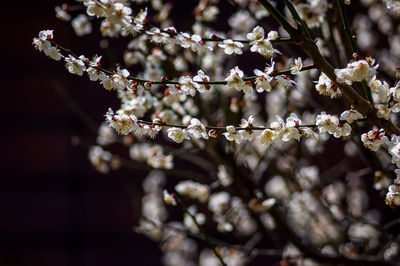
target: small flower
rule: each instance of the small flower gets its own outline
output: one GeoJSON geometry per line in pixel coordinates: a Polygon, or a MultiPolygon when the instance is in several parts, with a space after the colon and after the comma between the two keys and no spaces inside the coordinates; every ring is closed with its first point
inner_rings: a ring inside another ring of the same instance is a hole
{"type": "Polygon", "coordinates": [[[132,20],[132,16],[131,15],[132,11],[130,7],[125,6],[121,3],[115,3],[112,11],[111,14],[108,14],[108,19],[111,23],[118,24],[127,25],[131,24],[132,20]]]}
{"type": "Polygon", "coordinates": [[[280,136],[283,141],[288,141],[292,139],[297,139],[295,140],[299,141],[301,136],[299,129],[298,128],[300,124],[301,126],[301,121],[297,116],[297,115],[293,113],[286,119],[286,123],[283,127],[280,133],[280,136]]]}
{"type": "Polygon", "coordinates": [[[303,66],[302,60],[301,57],[298,57],[294,62],[292,66],[291,64],[290,71],[291,69],[291,74],[293,74],[294,75],[299,73],[303,66]]]}
{"type": "Polygon", "coordinates": [[[78,76],[82,76],[83,72],[86,71],[86,67],[84,61],[86,58],[82,55],[78,57],[80,58],[75,58],[74,56],[70,55],[65,58],[66,63],[66,67],[70,73],[80,75],[78,76]]]}
{"type": "Polygon", "coordinates": [[[219,43],[218,45],[219,47],[224,49],[225,54],[229,55],[234,54],[242,54],[242,49],[244,46],[242,43],[234,41],[230,39],[226,39],[228,40],[224,40],[223,43],[219,43]]]}
{"type": "Polygon", "coordinates": [[[168,193],[167,189],[166,191],[165,189],[163,192],[163,198],[165,203],[171,205],[176,206],[177,204],[173,194],[168,193]]]}
{"type": "Polygon", "coordinates": [[[230,125],[228,126],[226,126],[226,132],[223,133],[223,134],[229,142],[230,141],[234,141],[238,144],[240,144],[241,140],[240,136],[236,133],[236,130],[234,126],[230,125]]]}
{"type": "Polygon", "coordinates": [[[345,120],[350,124],[359,119],[362,119],[363,117],[363,115],[356,110],[352,109],[351,109],[343,112],[340,117],[340,120],[345,120]]]}
{"type": "Polygon", "coordinates": [[[317,83],[315,86],[316,90],[322,95],[324,95],[328,96],[332,99],[333,98],[339,97],[341,96],[341,92],[339,88],[323,73],[322,72],[317,83]]]}
{"type": "Polygon", "coordinates": [[[154,27],[149,30],[151,31],[146,31],[146,35],[147,34],[151,36],[150,41],[156,43],[168,44],[166,43],[170,42],[170,39],[169,34],[165,33],[166,32],[161,32],[159,28],[154,27]]]}
{"type": "Polygon", "coordinates": [[[337,81],[341,83],[346,83],[350,85],[355,81],[360,82],[364,80],[368,80],[367,81],[375,76],[378,65],[374,66],[372,66],[365,60],[360,60],[352,63],[349,63],[346,68],[342,69],[335,69],[335,74],[337,77],[337,81]]]}
{"type": "Polygon", "coordinates": [[[321,113],[321,114],[317,116],[316,120],[316,124],[318,128],[321,133],[326,133],[326,132],[333,135],[334,137],[338,138],[342,136],[348,136],[351,132],[351,126],[347,123],[341,124],[339,120],[336,116],[329,115],[324,112],[321,113]]]}
{"type": "MultiPolygon", "coordinates": [[[[250,129],[244,129],[246,130],[241,130],[240,133],[241,138],[245,140],[252,140],[254,136],[254,131],[250,129]]],[[[253,115],[250,115],[248,119],[249,120],[243,119],[241,119],[240,127],[243,128],[249,128],[253,127],[253,123],[254,119],[253,115]]]]}
{"type": "Polygon", "coordinates": [[[185,140],[190,139],[189,134],[188,136],[188,131],[185,129],[178,128],[174,127],[167,129],[168,135],[169,139],[170,138],[177,143],[182,143],[184,139],[185,140]]]}
{"type": "Polygon", "coordinates": [[[391,113],[389,108],[386,105],[382,104],[376,104],[375,107],[377,110],[377,117],[379,118],[383,118],[387,120],[390,118],[390,113],[391,113]]]}
{"type": "Polygon", "coordinates": [[[255,81],[256,87],[257,92],[262,93],[260,92],[266,91],[270,92],[272,88],[270,84],[273,78],[268,75],[271,74],[272,71],[270,71],[266,73],[261,71],[257,69],[255,69],[254,72],[255,75],[257,75],[257,77],[255,81]]]}
{"type": "Polygon", "coordinates": [[[250,40],[249,44],[252,44],[256,42],[260,41],[264,39],[264,29],[262,27],[258,26],[257,26],[253,29],[252,33],[248,33],[246,38],[250,40]]]}
{"type": "Polygon", "coordinates": [[[374,92],[379,96],[379,100],[383,103],[385,103],[389,101],[390,99],[391,90],[389,90],[389,86],[387,82],[385,80],[383,83],[374,76],[369,82],[369,86],[372,90],[374,92]]]}
{"type": "Polygon", "coordinates": [[[208,131],[208,135],[212,138],[217,138],[218,136],[218,134],[216,130],[214,129],[212,129],[208,131]]]}
{"type": "Polygon", "coordinates": [[[50,40],[54,39],[53,38],[53,30],[44,30],[39,32],[39,39],[43,41],[50,40]]]}
{"type": "Polygon", "coordinates": [[[117,71],[117,73],[113,75],[113,80],[115,84],[115,88],[118,89],[123,89],[130,88],[131,84],[130,80],[128,78],[130,74],[128,70],[126,69],[120,69],[118,66],[117,71]]]}
{"type": "Polygon", "coordinates": [[[45,30],[39,32],[39,38],[35,38],[33,39],[33,43],[34,47],[40,51],[45,53],[46,55],[55,60],[58,61],[63,57],[60,53],[58,49],[51,44],[50,40],[54,39],[53,38],[53,30],[45,30]]]}
{"type": "Polygon", "coordinates": [[[279,84],[283,86],[283,87],[287,89],[293,87],[296,83],[295,81],[291,80],[288,76],[284,75],[279,75],[281,76],[274,76],[275,80],[277,80],[279,84]]]}
{"type": "Polygon", "coordinates": [[[180,33],[180,35],[178,35],[178,43],[184,48],[189,48],[194,52],[195,52],[199,51],[203,47],[211,51],[212,49],[212,47],[206,46],[203,45],[201,36],[194,34],[195,35],[191,35],[187,33],[180,33]]]}
{"type": "Polygon", "coordinates": [[[275,56],[275,52],[276,53],[280,54],[279,50],[273,48],[272,44],[268,39],[264,39],[253,43],[250,49],[251,52],[257,52],[264,56],[268,58],[273,57],[275,56]]]}
{"type": "Polygon", "coordinates": [[[238,91],[243,90],[243,89],[245,86],[245,84],[242,78],[243,78],[243,73],[237,66],[233,69],[231,69],[228,76],[225,80],[226,82],[227,80],[227,85],[228,87],[236,89],[238,91]]]}
{"type": "Polygon", "coordinates": [[[71,16],[67,13],[65,9],[59,6],[57,6],[55,7],[56,17],[59,19],[65,21],[69,21],[71,18],[71,16]]]}
{"type": "Polygon", "coordinates": [[[109,109],[105,116],[106,116],[106,122],[118,132],[119,134],[126,135],[134,131],[137,127],[137,120],[136,116],[132,115],[120,114],[114,114],[113,110],[110,107],[109,109]]]}
{"type": "Polygon", "coordinates": [[[394,87],[390,88],[390,94],[394,95],[393,96],[393,97],[398,98],[400,98],[400,80],[394,87]]]}
{"type": "Polygon", "coordinates": [[[91,146],[89,150],[89,152],[88,156],[91,163],[95,168],[98,171],[104,174],[108,173],[110,170],[110,163],[112,159],[112,155],[110,152],[106,151],[100,146],[91,146]]]}
{"type": "Polygon", "coordinates": [[[400,180],[397,178],[396,178],[393,185],[389,186],[387,194],[386,193],[385,203],[390,206],[393,207],[396,205],[399,206],[400,204],[400,180]]]}
{"type": "Polygon", "coordinates": [[[265,145],[269,145],[273,143],[274,142],[276,138],[276,134],[274,130],[269,129],[265,129],[260,135],[260,140],[261,144],[265,145]]]}
{"type": "Polygon", "coordinates": [[[191,118],[190,124],[187,129],[188,129],[188,133],[192,135],[193,137],[198,139],[201,138],[208,139],[208,137],[209,137],[207,133],[206,128],[198,119],[194,118],[192,120],[191,118]]]}
{"type": "MultiPolygon", "coordinates": [[[[204,74],[205,73],[201,70],[198,70],[197,74],[193,79],[193,81],[197,82],[208,82],[210,80],[208,76],[204,74]]],[[[210,85],[208,84],[200,84],[198,83],[199,87],[197,88],[200,93],[204,93],[206,91],[210,90],[210,85]]]]}
{"type": "Polygon", "coordinates": [[[191,95],[193,97],[195,96],[196,92],[200,87],[200,85],[192,80],[192,78],[188,76],[181,76],[178,81],[182,92],[183,92],[187,95],[191,95]]]}
{"type": "Polygon", "coordinates": [[[382,145],[388,141],[388,139],[385,135],[385,133],[383,129],[379,130],[372,130],[367,133],[362,134],[361,137],[362,142],[365,147],[373,151],[377,151],[382,145]]]}
{"type": "Polygon", "coordinates": [[[391,140],[386,142],[387,147],[388,145],[388,150],[390,154],[392,157],[391,162],[396,164],[398,168],[399,166],[400,168],[400,137],[395,135],[391,135],[391,140]]]}

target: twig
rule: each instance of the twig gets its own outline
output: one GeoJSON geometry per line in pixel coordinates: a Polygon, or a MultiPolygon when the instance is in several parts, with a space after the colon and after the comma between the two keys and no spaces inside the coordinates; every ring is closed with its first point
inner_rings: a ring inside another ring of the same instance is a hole
{"type": "MultiPolygon", "coordinates": [[[[345,6],[344,5],[343,0],[337,0],[338,5],[346,34],[347,38],[349,42],[353,53],[353,57],[358,58],[358,49],[355,41],[351,32],[348,18],[345,6]]],[[[368,100],[372,103],[373,103],[373,99],[372,97],[371,90],[365,80],[364,79],[361,83],[365,94],[368,100]]]]}
{"type": "Polygon", "coordinates": [[[212,250],[223,266],[228,266],[223,259],[221,255],[216,249],[216,245],[213,243],[211,241],[208,235],[203,229],[198,222],[195,216],[191,213],[188,210],[182,201],[179,197],[175,196],[176,201],[179,203],[182,209],[186,214],[190,216],[190,217],[193,221],[201,233],[203,234],[204,238],[204,239],[212,250]]]}

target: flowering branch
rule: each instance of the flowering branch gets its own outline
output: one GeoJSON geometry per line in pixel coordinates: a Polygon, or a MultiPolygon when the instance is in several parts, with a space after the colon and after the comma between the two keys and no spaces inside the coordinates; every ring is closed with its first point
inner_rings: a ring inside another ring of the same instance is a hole
{"type": "MultiPolygon", "coordinates": [[[[164,80],[153,80],[143,79],[129,75],[126,79],[131,80],[141,84],[145,84],[145,83],[154,85],[159,84],[168,85],[168,84],[172,85],[176,85],[180,84],[179,81],[166,79],[164,80]]],[[[225,80],[217,80],[215,81],[196,81],[196,83],[204,85],[226,85],[228,82],[225,80]]],[[[74,52],[69,49],[65,48],[54,41],[50,40],[51,43],[58,48],[69,55],[71,55],[76,58],[79,58],[74,52]]],[[[274,77],[284,75],[290,75],[293,71],[289,69],[287,70],[276,71],[270,74],[271,77],[274,77]]],[[[104,68],[100,66],[94,66],[95,69],[100,71],[108,75],[112,75],[117,74],[115,71],[111,71],[104,68]]],[[[315,66],[311,64],[311,65],[304,66],[298,71],[305,71],[315,69],[315,66]]],[[[243,81],[251,81],[255,80],[258,76],[251,76],[247,77],[243,77],[243,81]]],[[[84,61],[83,63],[87,66],[89,66],[89,63],[84,61]]]]}
{"type": "Polygon", "coordinates": [[[319,50],[314,41],[304,36],[300,33],[297,33],[296,39],[297,43],[310,57],[313,61],[313,65],[318,69],[327,75],[342,92],[351,105],[352,105],[371,121],[375,125],[379,127],[384,129],[388,135],[400,135],[400,129],[390,120],[383,119],[378,117],[375,109],[370,102],[366,100],[360,95],[349,85],[342,83],[337,82],[335,71],[331,64],[322,56],[319,50]]]}
{"type": "MultiPolygon", "coordinates": [[[[190,127],[186,125],[182,125],[163,123],[158,123],[149,121],[137,120],[137,123],[145,124],[155,126],[173,127],[180,128],[187,128],[190,127]]],[[[246,130],[250,131],[251,130],[258,130],[273,129],[270,127],[257,127],[251,126],[249,127],[234,127],[236,131],[241,131],[246,130]]],[[[219,130],[226,131],[226,126],[205,126],[206,129],[211,130],[219,130]]],[[[315,124],[303,124],[299,125],[295,125],[294,128],[299,128],[303,127],[314,128],[319,127],[315,124]]],[[[362,118],[354,120],[354,122],[360,122],[367,121],[367,119],[365,118],[362,118]]],[[[339,120],[339,124],[343,124],[347,122],[347,120],[339,120]]]]}

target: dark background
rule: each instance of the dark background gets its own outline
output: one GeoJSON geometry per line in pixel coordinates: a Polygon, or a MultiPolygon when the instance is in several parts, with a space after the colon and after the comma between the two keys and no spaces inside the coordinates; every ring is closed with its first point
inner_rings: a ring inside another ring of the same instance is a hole
{"type": "Polygon", "coordinates": [[[84,148],[71,145],[71,137],[75,135],[81,136],[91,143],[95,142],[94,135],[67,106],[65,97],[61,97],[57,91],[67,91],[98,125],[109,107],[117,107],[118,103],[112,93],[106,91],[99,86],[95,86],[85,77],[73,76],[66,71],[62,62],[55,62],[33,48],[32,39],[41,30],[54,28],[57,41],[79,53],[91,56],[100,50],[90,50],[98,45],[98,40],[92,37],[79,38],[75,37],[68,22],[63,22],[55,19],[54,6],[62,4],[63,1],[34,1],[2,2],[2,13],[0,21],[3,26],[1,42],[2,59],[1,68],[1,104],[3,112],[3,121],[0,132],[1,161],[0,172],[0,266],[24,265],[59,266],[86,265],[160,265],[161,254],[155,243],[132,230],[140,214],[133,211],[141,205],[140,198],[141,184],[144,174],[121,170],[110,175],[103,175],[94,171],[87,158],[87,152],[84,148]]]}

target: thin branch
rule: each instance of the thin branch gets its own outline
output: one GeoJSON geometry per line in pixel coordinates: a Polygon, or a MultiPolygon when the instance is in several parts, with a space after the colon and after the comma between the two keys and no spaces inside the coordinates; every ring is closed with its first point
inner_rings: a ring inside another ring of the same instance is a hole
{"type": "MultiPolygon", "coordinates": [[[[175,124],[163,123],[147,121],[142,120],[138,120],[137,123],[138,123],[155,126],[175,127],[185,129],[183,128],[188,128],[188,125],[175,124]]],[[[269,127],[235,127],[235,130],[238,131],[249,130],[247,131],[254,130],[258,130],[273,129],[269,127]]],[[[211,129],[215,130],[219,130],[226,131],[226,126],[205,126],[206,129],[211,130],[211,129]]],[[[314,124],[303,124],[294,126],[296,128],[306,127],[313,128],[318,127],[314,124]]],[[[361,118],[353,121],[356,122],[360,122],[367,121],[367,119],[365,118],[361,118]]],[[[347,122],[346,120],[339,120],[340,124],[343,124],[347,122]]]]}
{"type": "Polygon", "coordinates": [[[303,34],[309,38],[311,38],[311,36],[309,32],[309,30],[306,24],[301,18],[294,6],[289,0],[283,0],[285,4],[288,8],[294,19],[298,25],[298,30],[300,26],[300,28],[303,34]]]}
{"type": "Polygon", "coordinates": [[[296,30],[293,26],[292,27],[288,21],[280,11],[276,8],[267,0],[259,0],[259,1],[267,10],[278,23],[288,32],[291,37],[296,35],[296,30]]]}
{"type": "MultiPolygon", "coordinates": [[[[135,81],[142,84],[144,83],[169,85],[179,85],[179,81],[173,80],[151,80],[143,79],[136,77],[132,76],[128,76],[127,79],[130,80],[135,81]]],[[[217,80],[215,81],[196,81],[196,83],[204,85],[226,85],[228,81],[222,80],[217,80]]],[[[76,58],[80,57],[73,52],[69,49],[63,47],[54,41],[50,40],[52,44],[64,52],[76,58]]],[[[289,68],[288,70],[276,71],[270,74],[271,77],[274,77],[282,75],[287,75],[291,74],[291,70],[289,68]]],[[[106,74],[111,76],[118,73],[114,72],[116,71],[111,71],[103,68],[99,66],[92,67],[106,74]]],[[[315,65],[309,65],[302,67],[300,71],[305,71],[315,69],[315,65]]],[[[243,77],[243,81],[252,81],[258,77],[256,76],[243,77]]],[[[90,65],[86,62],[84,62],[86,66],[90,65]]]]}
{"type": "MultiPolygon", "coordinates": [[[[358,57],[358,50],[357,46],[350,29],[350,26],[348,18],[346,9],[344,5],[343,0],[337,0],[338,5],[346,34],[347,38],[349,42],[353,53],[353,57],[357,59],[358,57]]],[[[373,103],[373,99],[372,97],[371,90],[365,80],[364,79],[361,83],[365,94],[368,100],[372,103],[373,103]]]]}
{"type": "Polygon", "coordinates": [[[228,266],[223,259],[221,255],[216,249],[216,245],[212,242],[211,241],[207,233],[206,233],[198,222],[195,216],[191,213],[188,210],[184,204],[179,197],[175,196],[176,201],[179,203],[182,209],[186,214],[190,216],[190,217],[193,221],[201,233],[203,234],[204,238],[204,239],[212,250],[223,266],[228,266]]]}

